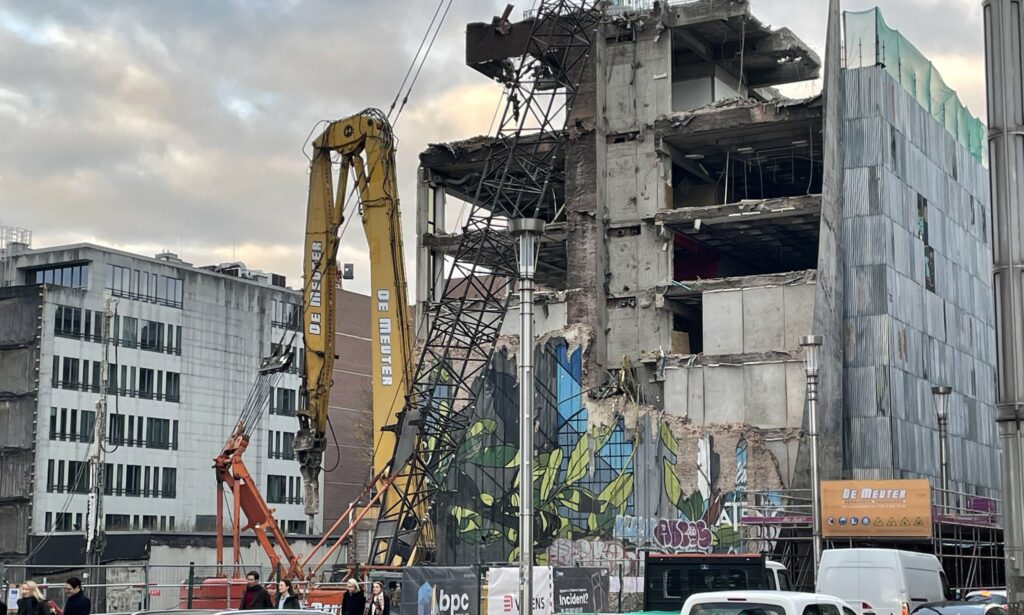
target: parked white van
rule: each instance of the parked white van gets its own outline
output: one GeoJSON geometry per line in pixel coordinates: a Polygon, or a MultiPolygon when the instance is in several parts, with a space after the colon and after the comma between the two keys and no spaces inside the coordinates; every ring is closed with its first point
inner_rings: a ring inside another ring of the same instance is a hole
{"type": "Polygon", "coordinates": [[[935,555],[888,549],[831,549],[823,552],[817,578],[816,591],[843,599],[862,615],[907,615],[921,604],[953,599],[940,563],[935,555]]]}
{"type": "Polygon", "coordinates": [[[758,591],[731,591],[698,593],[691,596],[685,602],[680,615],[854,615],[854,611],[844,602],[833,596],[801,592],[756,590],[758,591]]]}

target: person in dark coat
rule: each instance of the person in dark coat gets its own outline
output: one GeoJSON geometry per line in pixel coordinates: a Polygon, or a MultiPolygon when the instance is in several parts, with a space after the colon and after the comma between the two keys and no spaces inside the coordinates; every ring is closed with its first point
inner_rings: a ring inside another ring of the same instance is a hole
{"type": "Polygon", "coordinates": [[[369,615],[390,615],[390,601],[384,590],[384,585],[382,581],[374,581],[372,585],[369,611],[369,615]]]}
{"type": "Polygon", "coordinates": [[[364,611],[366,604],[366,598],[357,580],[355,579],[349,579],[347,583],[347,590],[342,599],[341,610],[341,615],[364,615],[364,611]]]}
{"type": "Polygon", "coordinates": [[[17,602],[18,608],[17,615],[50,615],[50,611],[48,603],[38,586],[34,581],[27,581],[20,586],[20,593],[21,597],[17,602]]]}
{"type": "Polygon", "coordinates": [[[250,571],[246,576],[247,586],[241,600],[240,610],[274,609],[274,605],[268,591],[259,583],[259,573],[255,571],[250,571]]]}
{"type": "Polygon", "coordinates": [[[63,615],[91,615],[91,603],[89,599],[82,590],[81,581],[78,577],[71,576],[65,583],[65,592],[67,597],[63,611],[63,615]]]}
{"type": "Polygon", "coordinates": [[[295,594],[290,580],[285,579],[278,582],[277,591],[277,609],[302,609],[298,598],[295,594]]]}

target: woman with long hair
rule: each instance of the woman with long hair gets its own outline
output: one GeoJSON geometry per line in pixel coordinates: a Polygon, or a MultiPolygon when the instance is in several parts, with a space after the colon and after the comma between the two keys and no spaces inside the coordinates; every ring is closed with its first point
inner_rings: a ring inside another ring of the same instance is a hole
{"type": "Polygon", "coordinates": [[[28,580],[21,584],[20,589],[20,597],[17,603],[18,608],[17,615],[50,615],[50,610],[47,600],[38,586],[34,581],[28,580]]]}
{"type": "Polygon", "coordinates": [[[298,598],[294,591],[291,580],[285,579],[281,579],[277,586],[277,609],[301,609],[298,598]]]}
{"type": "Polygon", "coordinates": [[[378,580],[373,582],[372,586],[369,611],[369,615],[390,615],[390,606],[388,598],[384,591],[384,583],[378,580]]]}

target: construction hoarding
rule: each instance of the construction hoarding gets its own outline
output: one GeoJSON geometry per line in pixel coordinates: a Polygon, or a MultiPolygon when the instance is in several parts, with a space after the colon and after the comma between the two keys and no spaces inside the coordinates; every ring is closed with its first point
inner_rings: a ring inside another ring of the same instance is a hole
{"type": "MultiPolygon", "coordinates": [[[[487,615],[519,615],[519,569],[515,567],[490,567],[487,572],[487,615]]],[[[533,588],[532,593],[533,607],[531,611],[534,615],[550,615],[552,611],[552,581],[553,575],[551,566],[534,566],[533,571],[533,588]]]]}
{"type": "Polygon", "coordinates": [[[477,567],[427,567],[411,566],[403,569],[401,601],[401,614],[408,615],[480,615],[480,592],[479,573],[477,567]]]}
{"type": "Polygon", "coordinates": [[[927,480],[851,480],[847,481],[821,481],[821,521],[822,535],[826,537],[880,537],[903,538],[930,538],[932,533],[932,520],[930,484],[927,480]]]}

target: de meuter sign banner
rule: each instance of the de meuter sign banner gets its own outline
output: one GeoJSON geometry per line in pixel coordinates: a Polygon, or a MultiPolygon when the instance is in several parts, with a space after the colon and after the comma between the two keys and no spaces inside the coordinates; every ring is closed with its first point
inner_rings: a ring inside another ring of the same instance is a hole
{"type": "Polygon", "coordinates": [[[401,600],[401,615],[479,615],[480,607],[480,588],[478,572],[475,567],[412,567],[403,569],[401,600]]]}
{"type": "MultiPolygon", "coordinates": [[[[519,569],[515,567],[490,567],[487,572],[487,615],[519,615],[519,569]]],[[[533,566],[532,614],[537,615],[551,615],[552,611],[553,583],[553,574],[551,566],[533,566]]]]}
{"type": "Polygon", "coordinates": [[[821,481],[821,521],[822,535],[828,537],[892,537],[897,538],[920,537],[932,537],[932,523],[930,483],[926,480],[851,480],[847,481],[821,481]]]}

